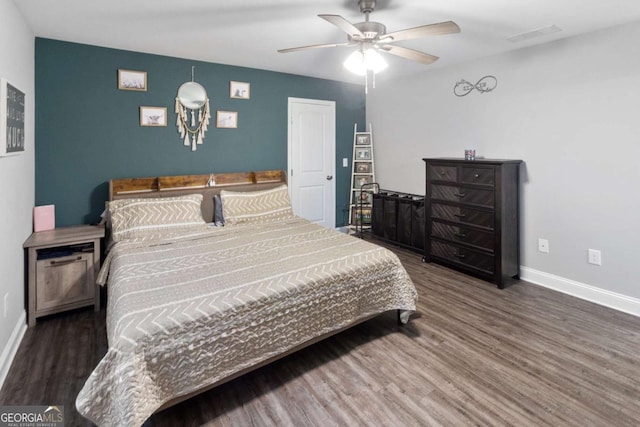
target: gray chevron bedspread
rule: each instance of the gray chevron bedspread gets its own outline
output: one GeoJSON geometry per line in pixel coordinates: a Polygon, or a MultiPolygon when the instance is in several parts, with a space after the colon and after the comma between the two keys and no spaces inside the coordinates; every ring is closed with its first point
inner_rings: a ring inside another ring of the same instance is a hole
{"type": "Polygon", "coordinates": [[[414,286],[395,254],[376,245],[321,227],[299,218],[265,224],[218,228],[164,240],[120,242],[111,250],[100,274],[102,280],[109,274],[107,318],[108,351],[89,378],[77,398],[76,405],[80,413],[100,426],[139,426],[165,402],[197,390],[321,335],[340,329],[364,317],[394,309],[414,311],[417,295],[414,286]]]}

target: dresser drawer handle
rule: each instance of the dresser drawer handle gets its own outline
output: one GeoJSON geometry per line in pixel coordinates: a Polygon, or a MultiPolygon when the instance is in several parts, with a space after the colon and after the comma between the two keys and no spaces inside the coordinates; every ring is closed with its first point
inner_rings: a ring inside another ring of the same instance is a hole
{"type": "Polygon", "coordinates": [[[465,218],[466,216],[466,214],[461,214],[458,213],[454,214],[455,217],[460,218],[465,218]]]}
{"type": "Polygon", "coordinates": [[[463,254],[454,253],[453,256],[459,259],[463,259],[467,256],[463,254]]]}
{"type": "Polygon", "coordinates": [[[445,175],[446,172],[444,170],[440,169],[438,173],[441,175],[445,175]]]}
{"type": "Polygon", "coordinates": [[[459,238],[466,238],[467,236],[467,234],[461,233],[454,233],[454,237],[455,236],[459,238]]]}
{"type": "Polygon", "coordinates": [[[50,263],[50,265],[63,265],[75,262],[80,260],[83,258],[80,256],[78,256],[74,259],[73,259],[62,261],[58,261],[52,260],[50,263]]]}
{"type": "Polygon", "coordinates": [[[460,197],[460,198],[465,196],[467,194],[463,193],[455,193],[454,196],[459,197],[460,197]]]}
{"type": "Polygon", "coordinates": [[[476,173],[474,176],[474,179],[478,179],[480,176],[480,175],[476,173]]]}

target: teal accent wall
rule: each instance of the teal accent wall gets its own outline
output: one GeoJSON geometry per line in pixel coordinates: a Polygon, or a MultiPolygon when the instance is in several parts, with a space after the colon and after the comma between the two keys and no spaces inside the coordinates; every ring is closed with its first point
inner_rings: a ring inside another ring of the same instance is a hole
{"type": "Polygon", "coordinates": [[[351,168],[342,168],[342,157],[351,158],[354,122],[362,130],[365,125],[365,94],[362,86],[289,74],[99,47],[40,38],[35,39],[36,144],[36,205],[56,204],[56,225],[63,226],[97,222],[108,197],[108,180],[114,178],[234,172],[256,170],[287,169],[287,131],[288,97],[294,97],[336,101],[336,225],[345,225],[348,217],[344,209],[348,205],[351,168]],[[175,124],[174,102],[178,87],[191,79],[191,66],[195,64],[195,81],[204,86],[211,101],[212,121],[203,144],[194,153],[180,141],[175,124]],[[117,90],[117,69],[146,70],[148,90],[143,92],[117,90]],[[140,127],[139,122],[139,106],[167,107],[168,127],[140,127]],[[238,129],[217,129],[214,122],[215,110],[238,111],[238,129]],[[251,82],[251,100],[242,100],[229,98],[230,80],[251,82]]]}

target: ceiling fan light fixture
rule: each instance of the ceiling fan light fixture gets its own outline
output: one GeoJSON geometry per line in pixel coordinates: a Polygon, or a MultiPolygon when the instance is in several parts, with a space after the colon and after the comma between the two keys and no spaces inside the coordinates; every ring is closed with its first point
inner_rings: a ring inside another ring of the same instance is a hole
{"type": "Polygon", "coordinates": [[[362,52],[361,50],[357,50],[351,53],[344,62],[344,67],[351,72],[358,75],[365,75],[367,71],[371,70],[374,74],[385,70],[388,66],[387,62],[384,59],[375,49],[371,48],[362,52]]]}
{"type": "Polygon", "coordinates": [[[355,74],[360,75],[365,75],[367,70],[365,64],[364,58],[364,54],[360,50],[356,50],[349,55],[343,64],[346,69],[355,74]]]}
{"type": "Polygon", "coordinates": [[[364,61],[366,68],[372,71],[377,74],[378,73],[385,70],[388,66],[388,65],[384,58],[374,49],[367,49],[364,54],[364,61]]]}

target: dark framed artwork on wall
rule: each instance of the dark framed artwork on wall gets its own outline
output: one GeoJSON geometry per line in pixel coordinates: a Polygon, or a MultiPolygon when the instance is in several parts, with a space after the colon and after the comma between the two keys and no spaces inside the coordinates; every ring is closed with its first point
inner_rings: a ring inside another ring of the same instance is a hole
{"type": "Polygon", "coordinates": [[[0,156],[6,156],[19,154],[25,151],[25,94],[10,83],[3,77],[0,82],[0,156]]]}

